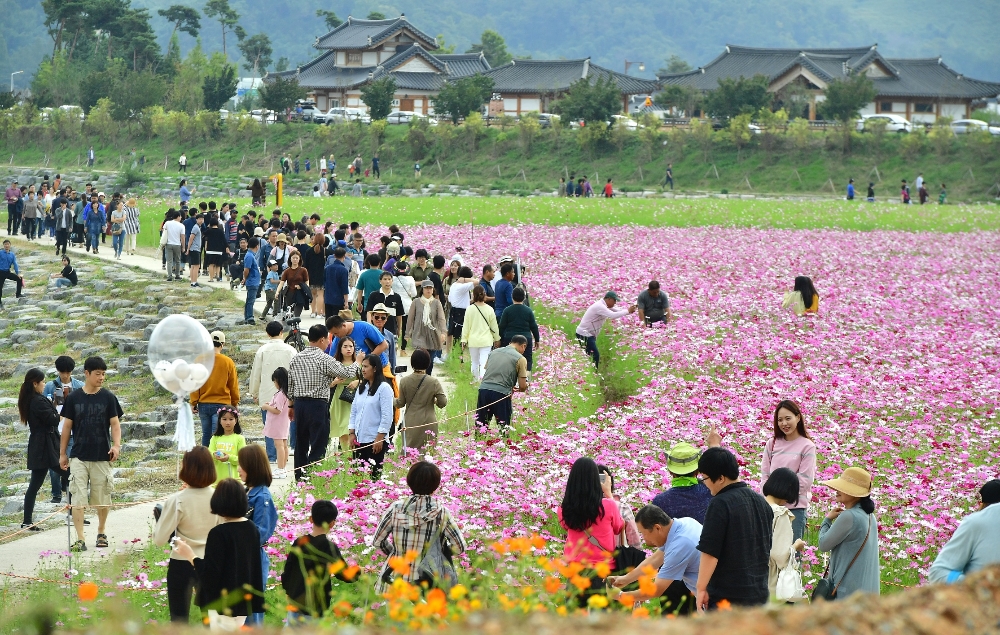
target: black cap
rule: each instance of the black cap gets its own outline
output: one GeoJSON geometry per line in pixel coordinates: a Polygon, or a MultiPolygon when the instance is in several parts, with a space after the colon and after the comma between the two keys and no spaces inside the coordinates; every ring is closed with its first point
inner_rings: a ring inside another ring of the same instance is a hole
{"type": "Polygon", "coordinates": [[[981,499],[984,505],[987,506],[1000,502],[1000,479],[993,479],[984,484],[980,491],[979,491],[981,499]]]}

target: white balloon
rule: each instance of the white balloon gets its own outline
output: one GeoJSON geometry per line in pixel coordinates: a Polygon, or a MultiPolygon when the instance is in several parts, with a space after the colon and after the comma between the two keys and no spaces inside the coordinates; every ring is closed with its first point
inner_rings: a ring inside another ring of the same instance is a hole
{"type": "Polygon", "coordinates": [[[190,365],[182,359],[176,359],[173,364],[173,370],[176,377],[181,380],[186,379],[190,374],[190,365]]]}
{"type": "Polygon", "coordinates": [[[177,379],[172,377],[160,383],[165,389],[174,394],[183,393],[180,383],[177,379]]]}
{"type": "Polygon", "coordinates": [[[209,373],[203,364],[197,363],[190,365],[190,377],[202,383],[208,379],[209,373]]]}
{"type": "Polygon", "coordinates": [[[202,382],[198,382],[189,377],[179,380],[179,385],[181,389],[185,392],[192,392],[200,388],[202,382]]]}

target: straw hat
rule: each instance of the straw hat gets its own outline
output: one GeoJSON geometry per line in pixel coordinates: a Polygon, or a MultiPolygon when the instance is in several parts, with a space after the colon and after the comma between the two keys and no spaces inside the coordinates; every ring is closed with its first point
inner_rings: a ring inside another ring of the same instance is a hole
{"type": "Polygon", "coordinates": [[[848,467],[838,478],[826,481],[820,483],[851,496],[862,498],[870,495],[872,484],[872,478],[869,472],[861,468],[855,467],[848,467]]]}
{"type": "Polygon", "coordinates": [[[283,242],[287,243],[288,241],[286,234],[282,233],[279,233],[277,237],[276,242],[283,242]]]}

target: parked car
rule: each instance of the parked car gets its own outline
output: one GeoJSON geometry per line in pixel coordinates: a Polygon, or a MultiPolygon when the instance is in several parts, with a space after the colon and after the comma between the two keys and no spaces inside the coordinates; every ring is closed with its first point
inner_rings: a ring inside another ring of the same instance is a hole
{"type": "Polygon", "coordinates": [[[293,120],[299,120],[307,122],[312,121],[314,115],[320,112],[317,107],[316,103],[310,100],[297,100],[291,114],[293,120]]]}
{"type": "Polygon", "coordinates": [[[979,130],[989,132],[990,134],[1000,136],[1000,126],[992,126],[983,121],[974,119],[959,119],[951,123],[950,126],[955,134],[966,134],[975,130],[979,130]]]}
{"type": "Polygon", "coordinates": [[[537,116],[538,122],[541,128],[550,128],[554,125],[558,125],[560,117],[557,115],[549,113],[538,113],[537,116]]]}
{"type": "Polygon", "coordinates": [[[325,115],[318,114],[313,116],[313,122],[327,125],[353,121],[359,121],[367,124],[371,124],[371,117],[364,109],[360,108],[338,107],[333,107],[326,112],[325,115]]]}
{"type": "Polygon", "coordinates": [[[612,116],[611,121],[606,123],[610,126],[614,124],[622,123],[627,130],[634,131],[641,127],[643,127],[634,120],[629,117],[624,115],[617,114],[612,116]]]}
{"type": "Polygon", "coordinates": [[[869,124],[876,122],[885,121],[885,131],[891,132],[908,133],[912,131],[913,127],[912,123],[899,115],[885,113],[881,114],[865,115],[856,122],[856,128],[860,133],[869,129],[869,124]]]}
{"type": "Polygon", "coordinates": [[[430,125],[434,126],[438,124],[438,120],[432,117],[413,111],[394,111],[387,116],[387,124],[409,124],[413,121],[422,119],[426,120],[430,125]]]}
{"type": "Polygon", "coordinates": [[[219,111],[220,121],[226,121],[229,117],[230,114],[228,110],[224,109],[220,109],[219,111]]]}
{"type": "Polygon", "coordinates": [[[258,109],[251,110],[251,115],[256,121],[267,124],[277,123],[277,115],[274,111],[258,109]]]}

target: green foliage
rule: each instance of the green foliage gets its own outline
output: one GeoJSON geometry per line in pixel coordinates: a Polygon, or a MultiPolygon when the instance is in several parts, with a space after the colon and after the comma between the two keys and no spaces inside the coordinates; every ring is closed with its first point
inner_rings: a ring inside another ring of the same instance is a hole
{"type": "Polygon", "coordinates": [[[609,128],[602,122],[595,122],[591,124],[583,126],[576,131],[576,138],[579,146],[591,159],[595,158],[598,149],[601,143],[607,140],[609,135],[609,128]]]}
{"type": "Polygon", "coordinates": [[[825,100],[819,104],[819,112],[823,118],[851,124],[857,119],[862,108],[873,101],[877,92],[871,79],[863,74],[856,74],[845,80],[835,80],[829,83],[824,92],[825,100]]]}
{"type": "Polygon", "coordinates": [[[773,111],[768,108],[762,108],[757,114],[757,122],[762,127],[761,136],[762,145],[767,153],[771,153],[777,143],[779,138],[778,133],[787,126],[788,120],[788,114],[783,108],[777,111],[773,111]]]}
{"type": "Polygon", "coordinates": [[[978,158],[981,163],[988,161],[996,153],[997,144],[992,134],[985,130],[979,129],[972,129],[966,135],[966,143],[974,155],[978,158]]]}
{"type": "Polygon", "coordinates": [[[206,16],[214,19],[219,22],[221,28],[222,36],[223,54],[228,56],[226,45],[226,34],[233,31],[237,36],[238,40],[242,41],[245,37],[245,33],[238,23],[240,16],[230,5],[228,0],[207,0],[204,10],[206,16]]]}
{"type": "Polygon", "coordinates": [[[115,91],[120,85],[126,72],[124,64],[121,60],[117,60],[107,66],[105,70],[93,72],[86,76],[80,87],[80,104],[86,112],[96,105],[100,99],[113,96],[115,91]]]}
{"type": "Polygon", "coordinates": [[[196,9],[184,5],[176,4],[164,9],[157,10],[158,14],[174,25],[171,37],[178,31],[186,33],[192,37],[197,38],[201,27],[200,20],[200,14],[196,9]]]}
{"type": "Polygon", "coordinates": [[[482,52],[487,62],[494,68],[510,62],[514,57],[508,52],[504,38],[500,34],[493,30],[488,29],[481,34],[479,43],[473,44],[471,48],[466,51],[466,53],[477,53],[482,52]]]}
{"type": "Polygon", "coordinates": [[[810,129],[809,122],[806,118],[799,117],[792,121],[787,130],[787,135],[791,138],[794,148],[801,153],[805,152],[808,148],[810,143],[810,129]]]}
{"type": "Polygon", "coordinates": [[[446,44],[445,37],[443,34],[438,34],[435,38],[438,47],[430,52],[436,54],[454,54],[456,49],[456,44],[446,44]]]}
{"type": "Polygon", "coordinates": [[[321,9],[317,9],[315,13],[316,17],[321,17],[326,25],[327,29],[331,31],[344,22],[333,11],[321,9]]]}
{"type": "Polygon", "coordinates": [[[373,11],[370,11],[366,18],[368,20],[383,20],[387,19],[385,14],[379,11],[373,11]]]}
{"type": "Polygon", "coordinates": [[[737,158],[741,161],[743,148],[749,144],[753,134],[749,127],[751,120],[751,115],[743,113],[731,118],[727,129],[728,136],[730,140],[737,149],[737,158]]]}
{"type": "Polygon", "coordinates": [[[900,145],[900,149],[903,155],[908,159],[913,159],[922,152],[925,146],[927,136],[923,127],[914,127],[913,131],[905,135],[900,145]]]}
{"type": "Polygon", "coordinates": [[[148,71],[137,73],[128,73],[114,88],[111,115],[115,121],[124,122],[133,122],[138,120],[141,116],[143,109],[162,102],[167,90],[166,84],[162,77],[148,71]]]}
{"type": "Polygon", "coordinates": [[[413,158],[419,161],[424,159],[432,143],[430,132],[430,124],[425,118],[420,118],[412,122],[407,131],[405,137],[405,142],[409,147],[413,158]]]}
{"type": "Polygon", "coordinates": [[[269,83],[265,84],[260,88],[259,93],[262,107],[282,114],[294,105],[297,100],[305,98],[306,94],[306,89],[300,86],[297,79],[277,76],[269,83]]]}
{"type": "Polygon", "coordinates": [[[119,129],[111,115],[112,103],[107,97],[98,100],[95,106],[89,112],[85,123],[85,127],[88,132],[101,138],[112,139],[117,136],[119,129]]]}
{"type": "Polygon", "coordinates": [[[5,110],[13,107],[17,102],[17,96],[15,93],[8,91],[0,91],[0,110],[5,110]]]}
{"type": "Polygon", "coordinates": [[[479,74],[473,75],[445,82],[437,97],[432,98],[435,112],[447,114],[451,118],[453,123],[457,124],[460,119],[468,117],[471,113],[479,111],[490,98],[492,94],[494,83],[492,78],[479,74]]]}
{"type": "Polygon", "coordinates": [[[660,76],[670,74],[683,73],[692,70],[691,66],[686,60],[675,54],[671,54],[665,61],[665,66],[660,68],[656,73],[660,76]]]}
{"type": "Polygon", "coordinates": [[[236,94],[236,87],[238,80],[235,65],[226,63],[208,71],[204,77],[202,83],[204,107],[209,110],[218,111],[236,94]]]}
{"type": "Polygon", "coordinates": [[[541,131],[541,127],[537,117],[531,115],[534,113],[529,113],[521,117],[517,124],[518,134],[522,151],[530,157],[533,144],[541,131]]]}
{"type": "Polygon", "coordinates": [[[128,191],[137,186],[146,182],[148,175],[136,168],[132,167],[130,162],[126,162],[122,169],[118,172],[117,188],[122,191],[128,191]]]}
{"type": "Polygon", "coordinates": [[[711,122],[706,122],[700,119],[692,119],[690,123],[690,136],[691,140],[702,152],[703,161],[707,163],[713,147],[715,137],[711,122]]]}
{"type": "Polygon", "coordinates": [[[369,129],[369,135],[371,139],[371,152],[374,156],[377,152],[379,147],[384,140],[387,127],[387,121],[384,119],[380,119],[371,121],[369,129]]]}
{"type": "MultiPolygon", "coordinates": [[[[79,66],[69,63],[66,53],[58,52],[51,58],[43,61],[39,67],[31,84],[32,100],[40,107],[57,107],[64,104],[81,104],[79,66]]],[[[96,103],[95,97],[92,103],[96,103]]]]}
{"type": "Polygon", "coordinates": [[[666,109],[675,109],[685,115],[690,116],[700,105],[703,98],[701,92],[690,86],[675,84],[666,84],[662,90],[654,96],[654,102],[656,105],[666,109]]]}
{"type": "Polygon", "coordinates": [[[952,119],[949,117],[938,117],[934,125],[927,136],[930,141],[933,145],[938,155],[943,157],[949,153],[953,147],[955,136],[954,132],[950,126],[952,119]]]}
{"type": "Polygon", "coordinates": [[[570,121],[582,120],[588,123],[602,124],[610,119],[612,115],[619,113],[622,107],[621,98],[621,93],[614,80],[609,75],[592,82],[586,78],[581,78],[573,83],[563,98],[553,104],[552,110],[561,116],[564,125],[569,125],[570,121]]]}
{"type": "Polygon", "coordinates": [[[713,117],[723,120],[727,120],[741,114],[756,114],[761,108],[770,107],[774,96],[768,92],[768,78],[762,75],[756,75],[750,78],[741,77],[737,79],[729,78],[720,79],[717,88],[707,93],[704,98],[704,105],[707,112],[713,117]]]}
{"type": "Polygon", "coordinates": [[[361,94],[362,100],[369,108],[370,115],[372,120],[385,120],[392,110],[392,102],[394,98],[396,87],[395,79],[388,75],[384,77],[369,83],[361,88],[361,94]]]}
{"type": "Polygon", "coordinates": [[[202,78],[208,63],[199,42],[189,53],[187,58],[177,66],[173,82],[167,94],[167,107],[172,110],[178,110],[193,114],[204,107],[204,86],[202,78]]]}
{"type": "Polygon", "coordinates": [[[468,140],[471,148],[473,152],[477,149],[479,140],[485,136],[486,130],[485,123],[481,115],[477,112],[470,114],[465,120],[461,128],[463,133],[468,140]]]}
{"type": "Polygon", "coordinates": [[[245,61],[243,65],[246,70],[251,72],[255,78],[259,74],[263,74],[272,63],[272,57],[273,50],[268,35],[264,33],[260,33],[249,37],[240,42],[238,46],[245,61]]]}
{"type": "Polygon", "coordinates": [[[282,56],[277,61],[274,68],[275,72],[283,72],[289,69],[290,65],[290,61],[289,58],[282,56]]]}

